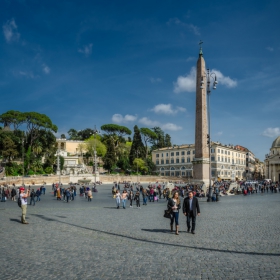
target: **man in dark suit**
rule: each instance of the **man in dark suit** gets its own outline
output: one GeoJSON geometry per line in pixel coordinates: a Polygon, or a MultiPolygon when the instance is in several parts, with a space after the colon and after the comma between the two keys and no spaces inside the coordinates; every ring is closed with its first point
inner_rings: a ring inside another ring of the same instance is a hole
{"type": "Polygon", "coordinates": [[[199,203],[197,198],[193,196],[193,192],[191,190],[188,194],[188,198],[187,196],[184,200],[183,207],[182,209],[184,214],[187,218],[187,232],[190,232],[190,228],[192,234],[195,234],[195,232],[196,216],[200,216],[200,210],[199,203]],[[192,229],[190,225],[190,220],[192,219],[192,229]]]}

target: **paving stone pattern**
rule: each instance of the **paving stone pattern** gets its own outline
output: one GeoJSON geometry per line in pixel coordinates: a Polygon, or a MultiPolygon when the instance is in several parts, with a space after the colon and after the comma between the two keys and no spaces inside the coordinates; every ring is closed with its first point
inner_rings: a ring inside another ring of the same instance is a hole
{"type": "Polygon", "coordinates": [[[21,210],[15,202],[8,201],[0,204],[0,258],[1,268],[0,279],[143,279],[280,279],[280,243],[279,239],[280,225],[280,193],[272,194],[223,197],[219,203],[207,203],[204,198],[200,200],[201,216],[197,218],[197,227],[195,236],[186,232],[185,218],[180,211],[180,235],[170,234],[169,219],[163,218],[163,212],[166,207],[166,202],[162,200],[137,209],[134,202],[134,207],[130,208],[128,202],[126,209],[116,209],[111,193],[111,185],[98,186],[99,193],[94,193],[93,201],[89,202],[78,195],[74,201],[69,203],[58,201],[52,196],[50,186],[47,187],[47,192],[35,206],[28,206],[27,213],[28,226],[20,223],[21,210]]]}

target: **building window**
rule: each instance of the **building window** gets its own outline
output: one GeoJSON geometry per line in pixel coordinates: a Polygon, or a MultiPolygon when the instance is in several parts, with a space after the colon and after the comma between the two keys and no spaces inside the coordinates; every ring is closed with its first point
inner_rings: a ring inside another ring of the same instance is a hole
{"type": "Polygon", "coordinates": [[[168,157],[168,153],[166,153],[166,157],[168,157]]]}
{"type": "Polygon", "coordinates": [[[166,160],[166,164],[169,164],[169,160],[167,158],[166,160]]]}
{"type": "Polygon", "coordinates": [[[218,153],[220,153],[220,149],[218,149],[218,153]]]}
{"type": "Polygon", "coordinates": [[[215,170],[213,170],[211,172],[213,178],[215,175],[215,170]]]}
{"type": "Polygon", "coordinates": [[[164,157],[164,154],[162,152],[162,157],[164,157]]]}
{"type": "Polygon", "coordinates": [[[190,155],[190,151],[187,151],[187,155],[190,155]]]}
{"type": "Polygon", "coordinates": [[[224,157],[222,157],[221,159],[222,163],[224,161],[224,157]]]}
{"type": "Polygon", "coordinates": [[[179,152],[176,152],[176,156],[179,156],[179,152]]]}
{"type": "Polygon", "coordinates": [[[159,156],[159,154],[156,154],[157,159],[159,156]]]}
{"type": "Polygon", "coordinates": [[[159,163],[159,160],[156,160],[156,165],[160,164],[159,163]]]}
{"type": "Polygon", "coordinates": [[[193,150],[193,154],[195,154],[195,150],[193,150]]]}
{"type": "Polygon", "coordinates": [[[215,149],[211,149],[211,153],[215,153],[215,149]]]}
{"type": "Polygon", "coordinates": [[[185,176],[185,172],[182,172],[182,176],[185,176]]]}
{"type": "Polygon", "coordinates": [[[185,151],[183,151],[182,150],[181,155],[185,155],[185,151]]]}
{"type": "Polygon", "coordinates": [[[162,164],[164,164],[164,160],[162,158],[161,163],[162,164]]]}
{"type": "Polygon", "coordinates": [[[215,157],[213,156],[211,156],[211,161],[215,161],[215,157]]]}
{"type": "Polygon", "coordinates": [[[171,156],[174,156],[174,152],[171,152],[171,156]]]}
{"type": "Polygon", "coordinates": [[[224,151],[222,149],[221,151],[222,155],[224,151]]]}
{"type": "Polygon", "coordinates": [[[182,158],[181,161],[181,163],[185,163],[185,158],[182,158]]]}
{"type": "Polygon", "coordinates": [[[220,156],[218,156],[218,161],[220,161],[220,156]]]}
{"type": "Polygon", "coordinates": [[[187,158],[187,162],[190,163],[190,158],[187,158]]]}
{"type": "Polygon", "coordinates": [[[171,159],[171,163],[174,163],[174,159],[171,159]]]}
{"type": "Polygon", "coordinates": [[[176,163],[179,163],[179,158],[177,158],[176,161],[176,163]]]}

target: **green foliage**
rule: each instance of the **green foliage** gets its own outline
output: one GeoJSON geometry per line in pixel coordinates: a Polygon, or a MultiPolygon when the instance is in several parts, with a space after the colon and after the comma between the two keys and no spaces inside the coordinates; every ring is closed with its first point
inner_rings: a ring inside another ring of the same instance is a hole
{"type": "Polygon", "coordinates": [[[10,126],[13,125],[14,130],[17,130],[20,125],[25,122],[25,118],[24,114],[18,111],[15,111],[11,110],[4,113],[1,115],[0,116],[0,123],[3,123],[5,127],[6,126],[10,126]]]}
{"type": "Polygon", "coordinates": [[[137,171],[137,168],[142,174],[146,174],[148,171],[148,169],[144,160],[140,158],[135,158],[133,161],[133,167],[134,171],[137,171]]]}
{"type": "Polygon", "coordinates": [[[165,143],[165,147],[171,147],[172,145],[171,140],[171,136],[169,134],[165,134],[165,138],[164,143],[165,143]]]}
{"type": "Polygon", "coordinates": [[[108,138],[106,142],[107,146],[107,151],[104,157],[103,158],[103,163],[104,163],[103,167],[110,173],[112,171],[116,164],[117,160],[115,148],[113,139],[112,138],[108,138]]]}
{"type": "Polygon", "coordinates": [[[61,139],[66,139],[66,138],[65,134],[61,134],[61,139]]]}
{"type": "Polygon", "coordinates": [[[90,139],[86,140],[85,147],[86,150],[93,158],[95,149],[96,149],[97,155],[97,156],[101,157],[105,156],[107,149],[105,145],[99,140],[98,139],[88,138],[90,139]]]}
{"type": "Polygon", "coordinates": [[[59,156],[60,170],[63,170],[64,166],[64,161],[65,163],[64,157],[60,156],[59,156]]]}
{"type": "Polygon", "coordinates": [[[53,173],[53,167],[49,166],[47,167],[46,167],[44,171],[45,171],[46,174],[50,174],[53,173]]]}
{"type": "Polygon", "coordinates": [[[153,150],[158,149],[166,147],[171,147],[171,138],[169,134],[167,134],[165,135],[164,131],[159,127],[155,127],[151,129],[157,134],[157,138],[151,140],[151,145],[152,143],[151,150],[153,150]]]}
{"type": "Polygon", "coordinates": [[[114,124],[106,124],[101,126],[101,130],[105,131],[106,133],[110,135],[115,134],[119,136],[129,135],[131,134],[131,130],[124,126],[122,126],[114,124]]]}
{"type": "Polygon", "coordinates": [[[7,137],[5,137],[3,141],[3,148],[2,153],[3,157],[9,158],[8,159],[10,162],[11,160],[11,159],[18,155],[17,147],[11,138],[7,137]]]}
{"type": "Polygon", "coordinates": [[[133,140],[129,156],[129,161],[131,165],[132,165],[135,158],[140,158],[144,159],[146,156],[146,151],[142,141],[140,131],[137,125],[135,125],[134,128],[134,133],[133,140]]]}
{"type": "Polygon", "coordinates": [[[127,156],[122,156],[122,158],[121,156],[117,162],[117,167],[118,167],[123,170],[125,171],[126,170],[130,168],[129,159],[127,156]]]}
{"type": "Polygon", "coordinates": [[[152,143],[150,142],[157,140],[158,136],[156,133],[148,128],[141,128],[140,130],[141,134],[143,137],[144,143],[145,141],[146,153],[146,158],[148,155],[148,142],[152,143]]]}

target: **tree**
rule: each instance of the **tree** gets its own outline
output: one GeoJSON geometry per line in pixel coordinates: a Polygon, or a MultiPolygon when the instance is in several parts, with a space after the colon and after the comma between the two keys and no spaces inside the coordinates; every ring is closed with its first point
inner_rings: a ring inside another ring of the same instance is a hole
{"type": "Polygon", "coordinates": [[[2,152],[3,156],[8,158],[8,159],[10,163],[11,159],[18,155],[17,147],[11,138],[7,137],[6,137],[3,142],[3,150],[2,152]]]}
{"type": "Polygon", "coordinates": [[[66,139],[66,138],[65,134],[61,134],[61,139],[66,139]]]}
{"type": "Polygon", "coordinates": [[[70,128],[68,132],[67,132],[70,137],[69,136],[69,140],[80,140],[78,134],[78,133],[75,129],[71,128],[71,130],[70,128]]]}
{"type": "Polygon", "coordinates": [[[135,125],[134,128],[134,134],[131,148],[129,158],[130,164],[132,165],[135,158],[140,158],[145,159],[146,155],[145,147],[144,146],[141,137],[140,131],[137,125],[135,125]]]}
{"type": "Polygon", "coordinates": [[[79,139],[81,140],[85,140],[89,138],[94,134],[94,130],[89,128],[85,129],[80,131],[79,130],[77,134],[79,139]]]}
{"type": "Polygon", "coordinates": [[[85,150],[92,155],[93,158],[94,154],[94,151],[96,148],[97,156],[101,157],[105,156],[106,152],[106,147],[102,142],[97,139],[89,138],[91,139],[86,140],[85,145],[85,150]]]}
{"type": "Polygon", "coordinates": [[[116,165],[117,159],[113,139],[109,138],[107,140],[107,151],[104,157],[103,158],[104,165],[103,166],[109,173],[114,169],[112,168],[116,165]]]}
{"type": "Polygon", "coordinates": [[[144,143],[145,141],[146,151],[146,159],[148,155],[148,145],[147,143],[157,139],[157,137],[158,137],[156,133],[148,128],[140,128],[140,131],[143,137],[144,143]]]}
{"type": "Polygon", "coordinates": [[[165,147],[164,138],[164,133],[160,127],[155,127],[151,129],[157,134],[157,138],[152,140],[152,145],[151,149],[153,150],[165,147]]]}
{"type": "Polygon", "coordinates": [[[101,126],[101,130],[105,131],[108,135],[112,135],[115,134],[119,136],[119,137],[121,136],[123,137],[125,135],[131,135],[131,130],[124,126],[122,126],[114,124],[106,124],[101,126]]]}
{"type": "Polygon", "coordinates": [[[26,118],[22,112],[10,110],[5,113],[1,115],[0,116],[0,123],[3,123],[4,125],[4,127],[13,125],[14,129],[14,130],[18,130],[18,128],[21,124],[25,122],[26,118]]]}
{"type": "Polygon", "coordinates": [[[48,131],[57,132],[57,126],[53,124],[49,117],[44,114],[42,114],[35,112],[25,112],[27,113],[23,113],[27,127],[27,131],[30,142],[30,146],[32,147],[35,140],[39,137],[40,133],[40,130],[48,131]]]}
{"type": "Polygon", "coordinates": [[[148,169],[146,165],[144,160],[140,158],[135,158],[133,161],[133,168],[136,172],[138,168],[138,172],[140,171],[141,173],[145,173],[149,170],[148,169]]]}
{"type": "Polygon", "coordinates": [[[165,134],[165,138],[164,141],[165,147],[171,147],[172,145],[171,140],[171,136],[169,134],[165,134]]]}

